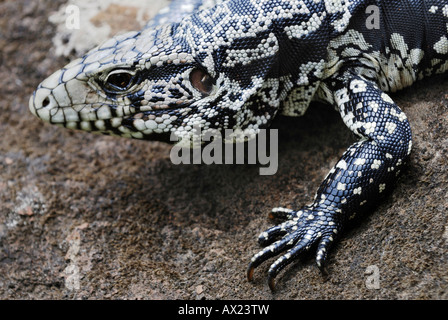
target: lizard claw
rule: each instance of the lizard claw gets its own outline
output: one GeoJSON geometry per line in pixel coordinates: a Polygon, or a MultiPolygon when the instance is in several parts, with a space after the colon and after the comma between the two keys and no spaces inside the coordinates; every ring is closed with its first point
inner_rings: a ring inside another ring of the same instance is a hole
{"type": "Polygon", "coordinates": [[[253,280],[253,276],[255,268],[256,267],[254,267],[250,265],[249,266],[247,272],[247,278],[249,282],[253,280]]]}

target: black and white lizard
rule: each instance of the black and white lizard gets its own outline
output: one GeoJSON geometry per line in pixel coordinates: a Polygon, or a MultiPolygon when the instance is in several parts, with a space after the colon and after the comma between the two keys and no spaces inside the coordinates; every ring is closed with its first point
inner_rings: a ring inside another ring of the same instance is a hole
{"type": "Polygon", "coordinates": [[[286,220],[261,234],[258,241],[266,247],[252,258],[248,270],[248,278],[252,280],[254,268],[269,258],[279,255],[268,271],[269,284],[272,290],[277,273],[305,251],[315,246],[317,266],[323,271],[329,249],[350,219],[378,201],[381,195],[392,186],[411,152],[412,141],[410,126],[406,116],[386,93],[404,88],[425,77],[445,72],[448,68],[448,0],[188,0],[174,0],[170,7],[155,18],[142,31],[128,33],[111,39],[55,73],[40,84],[30,101],[30,111],[45,121],[72,129],[77,129],[140,139],[162,140],[171,133],[183,138],[212,130],[237,129],[250,136],[269,126],[277,113],[292,116],[302,116],[312,100],[318,100],[332,104],[340,113],[344,124],[361,139],[349,147],[321,184],[312,203],[298,210],[273,208],[272,215],[286,220]]]}

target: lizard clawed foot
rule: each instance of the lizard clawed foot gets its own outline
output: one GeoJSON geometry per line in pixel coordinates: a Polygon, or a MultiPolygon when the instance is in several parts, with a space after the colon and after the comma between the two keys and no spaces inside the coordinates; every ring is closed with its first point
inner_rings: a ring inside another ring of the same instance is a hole
{"type": "Polygon", "coordinates": [[[298,211],[288,210],[290,209],[277,208],[272,211],[271,216],[287,219],[286,221],[265,231],[259,236],[258,241],[261,245],[266,246],[265,248],[253,256],[249,265],[247,272],[248,281],[252,281],[255,268],[270,258],[284,253],[272,263],[268,271],[268,285],[273,292],[275,288],[275,279],[279,272],[296,259],[304,252],[309,250],[312,246],[317,245],[316,262],[320,270],[325,274],[325,264],[328,251],[340,228],[336,223],[334,218],[338,212],[311,206],[298,211]]]}

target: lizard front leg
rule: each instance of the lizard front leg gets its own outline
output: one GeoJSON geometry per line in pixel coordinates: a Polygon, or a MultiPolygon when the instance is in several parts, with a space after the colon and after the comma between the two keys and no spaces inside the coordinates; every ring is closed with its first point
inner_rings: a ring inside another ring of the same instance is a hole
{"type": "Polygon", "coordinates": [[[314,202],[298,211],[280,208],[272,210],[274,216],[286,219],[282,224],[271,228],[259,235],[259,244],[268,246],[252,257],[248,270],[248,279],[252,280],[254,269],[259,265],[271,257],[282,254],[270,267],[268,273],[269,288],[274,289],[274,278],[284,267],[293,261],[302,253],[312,247],[316,247],[316,263],[323,272],[329,248],[340,235],[347,222],[370,205],[375,204],[386,189],[391,187],[410,152],[412,144],[410,126],[405,115],[386,93],[382,92],[373,82],[351,72],[346,72],[342,77],[328,79],[326,84],[332,93],[331,102],[335,104],[348,128],[362,139],[350,146],[324,180],[317,191],[314,202]]]}

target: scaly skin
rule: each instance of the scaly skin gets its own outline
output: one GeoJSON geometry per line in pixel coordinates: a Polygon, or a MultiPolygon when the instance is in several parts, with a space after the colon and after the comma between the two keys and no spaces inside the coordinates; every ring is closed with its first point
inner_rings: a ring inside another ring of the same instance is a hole
{"type": "Polygon", "coordinates": [[[45,121],[69,128],[140,139],[163,140],[172,133],[184,139],[214,130],[238,129],[248,138],[269,127],[277,112],[291,116],[301,116],[314,99],[332,104],[339,111],[344,122],[360,139],[347,150],[322,183],[313,201],[299,210],[276,208],[272,214],[287,221],[260,234],[259,242],[267,247],[251,258],[247,278],[252,279],[255,268],[270,257],[280,255],[268,271],[269,285],[272,290],[277,273],[302,253],[316,245],[316,263],[323,271],[329,250],[349,220],[377,202],[386,189],[390,189],[411,151],[412,141],[410,127],[405,115],[385,92],[396,91],[428,76],[445,72],[448,67],[448,1],[423,0],[407,1],[361,0],[344,1],[314,0],[295,1],[267,0],[192,1],[186,11],[177,11],[182,1],[176,0],[166,12],[159,15],[142,30],[113,38],[55,73],[40,84],[30,101],[30,111],[45,121]],[[376,11],[377,27],[369,28],[367,22],[376,11]]]}

